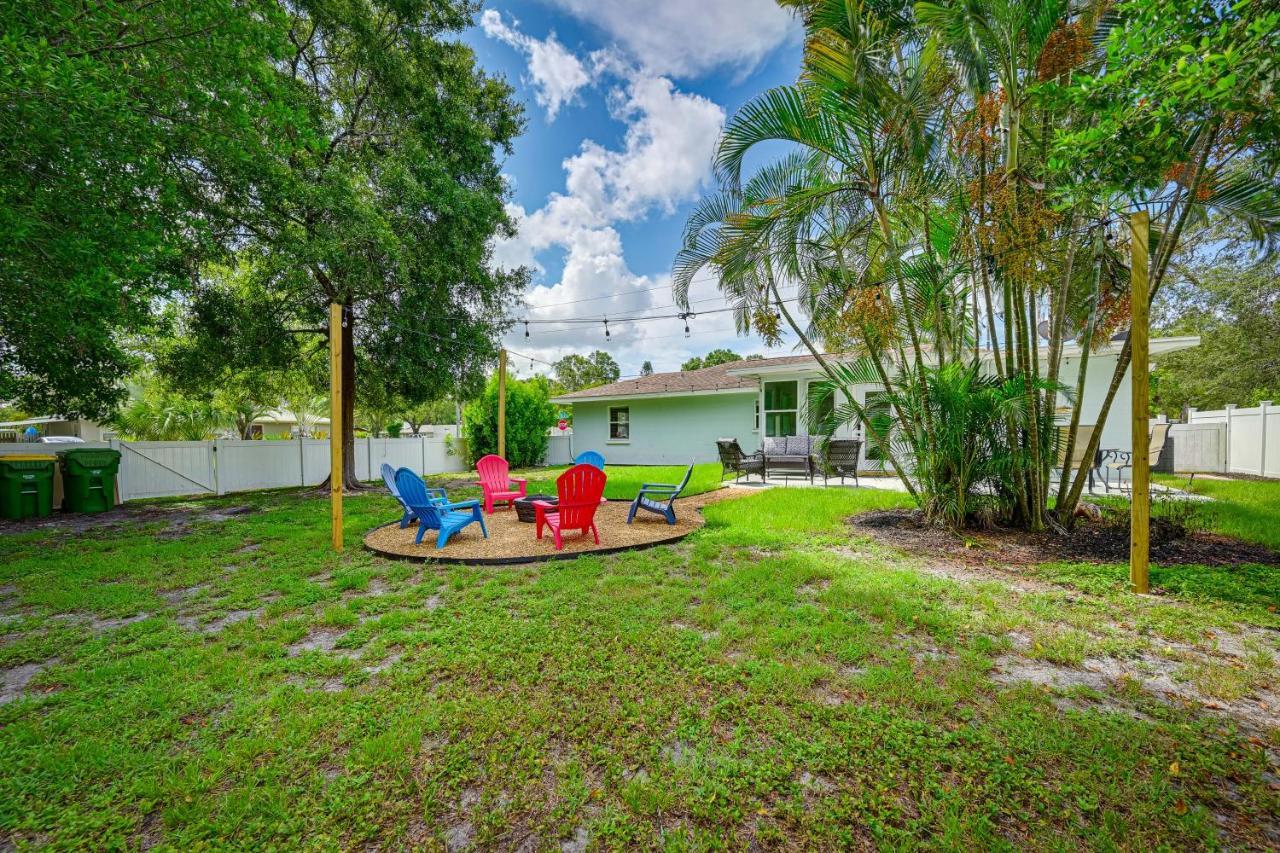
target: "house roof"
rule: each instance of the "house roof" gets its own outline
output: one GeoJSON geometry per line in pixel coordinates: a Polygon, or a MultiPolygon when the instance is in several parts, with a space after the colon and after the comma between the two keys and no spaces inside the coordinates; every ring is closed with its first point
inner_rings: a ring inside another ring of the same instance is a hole
{"type": "MultiPolygon", "coordinates": [[[[650,397],[758,392],[760,377],[772,374],[818,371],[818,364],[810,354],[736,361],[697,370],[652,374],[560,395],[553,398],[553,402],[566,403],[650,397]]],[[[1197,346],[1201,340],[1196,336],[1154,338],[1150,342],[1150,353],[1155,356],[1197,346]]],[[[1112,340],[1096,352],[1104,354],[1115,354],[1123,345],[1123,340],[1112,340]]],[[[1080,356],[1079,344],[1067,343],[1063,350],[1064,359],[1080,356]]],[[[826,357],[833,361],[853,357],[847,354],[833,354],[826,357]]],[[[1041,348],[1042,358],[1047,357],[1047,350],[1041,348]]],[[[984,352],[985,357],[990,358],[990,352],[984,352]]]]}
{"type": "Polygon", "coordinates": [[[569,403],[597,399],[611,399],[641,396],[664,396],[692,394],[756,392],[759,386],[754,377],[733,375],[730,371],[751,366],[769,365],[782,367],[789,364],[802,365],[813,362],[809,355],[798,355],[754,360],[741,360],[695,370],[653,374],[568,393],[553,398],[555,402],[569,403]]]}

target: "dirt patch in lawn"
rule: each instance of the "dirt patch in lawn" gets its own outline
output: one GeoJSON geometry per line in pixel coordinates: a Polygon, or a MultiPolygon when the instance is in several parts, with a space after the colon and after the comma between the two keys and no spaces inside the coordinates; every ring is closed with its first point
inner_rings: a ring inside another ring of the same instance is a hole
{"type": "Polygon", "coordinates": [[[78,533],[96,529],[138,524],[167,523],[168,527],[157,534],[164,539],[180,538],[190,533],[190,525],[195,522],[223,522],[259,511],[257,507],[249,505],[229,506],[219,504],[211,505],[195,502],[184,502],[180,504],[152,505],[119,505],[106,512],[89,514],[58,511],[47,517],[18,520],[0,519],[0,536],[30,532],[36,530],[70,530],[78,533]]]}
{"type": "Polygon", "coordinates": [[[384,556],[446,562],[513,563],[572,557],[587,553],[600,553],[644,547],[676,541],[704,525],[699,508],[713,502],[740,497],[733,490],[723,489],[678,500],[675,505],[678,523],[669,526],[662,517],[641,511],[630,525],[626,523],[630,502],[609,500],[597,510],[595,520],[600,536],[599,545],[589,536],[570,530],[563,534],[563,550],[556,551],[549,530],[544,530],[543,539],[537,540],[535,524],[519,522],[513,509],[501,508],[484,518],[490,535],[485,539],[478,524],[471,524],[453,536],[443,548],[435,548],[435,531],[428,531],[420,545],[415,545],[416,523],[402,530],[395,521],[374,529],[365,536],[365,547],[384,556]]]}
{"type": "MultiPolygon", "coordinates": [[[[918,510],[886,510],[863,513],[848,520],[853,530],[883,543],[896,546],[917,554],[938,556],[972,565],[999,564],[1003,566],[1031,565],[1048,562],[1125,563],[1129,558],[1129,532],[1127,527],[1100,523],[1078,523],[1069,534],[1052,532],[1032,533],[1014,530],[966,531],[962,536],[947,528],[926,524],[918,510]]],[[[1220,535],[1200,532],[1178,535],[1160,520],[1153,520],[1150,561],[1162,565],[1185,565],[1230,566],[1256,564],[1280,566],[1280,552],[1220,535]]]]}

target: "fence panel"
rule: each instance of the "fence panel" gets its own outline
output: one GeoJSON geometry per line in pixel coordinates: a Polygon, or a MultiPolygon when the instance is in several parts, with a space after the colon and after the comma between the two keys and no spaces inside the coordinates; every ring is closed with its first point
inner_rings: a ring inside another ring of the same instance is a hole
{"type": "Polygon", "coordinates": [[[303,460],[303,486],[318,486],[328,477],[330,466],[330,448],[328,440],[301,439],[303,460]]]}
{"type": "Polygon", "coordinates": [[[159,497],[212,494],[218,492],[213,442],[202,441],[154,442],[129,442],[115,441],[110,444],[122,452],[118,485],[121,501],[159,497]]]}
{"type": "Polygon", "coordinates": [[[377,438],[367,439],[370,456],[371,475],[366,479],[374,479],[379,478],[382,464],[389,464],[394,468],[406,467],[421,474],[424,462],[423,453],[425,438],[377,438]]]}
{"type": "Polygon", "coordinates": [[[564,434],[551,434],[545,459],[545,464],[551,466],[568,465],[573,461],[572,442],[572,436],[564,434]]]}
{"type": "Polygon", "coordinates": [[[1223,473],[1226,469],[1226,423],[1198,423],[1174,424],[1170,427],[1169,438],[1172,448],[1172,471],[1179,472],[1223,473]]]}
{"type": "Polygon", "coordinates": [[[444,435],[423,438],[423,469],[421,473],[427,474],[440,473],[455,473],[469,470],[462,458],[455,453],[450,452],[451,443],[447,441],[444,435]]]}
{"type": "Polygon", "coordinates": [[[1260,409],[1236,409],[1231,414],[1228,427],[1229,441],[1228,470],[1232,472],[1256,475],[1262,475],[1262,431],[1263,421],[1260,409]]]}
{"type": "Polygon", "coordinates": [[[220,440],[215,443],[219,494],[269,488],[294,487],[302,485],[302,449],[296,440],[220,440]]]}

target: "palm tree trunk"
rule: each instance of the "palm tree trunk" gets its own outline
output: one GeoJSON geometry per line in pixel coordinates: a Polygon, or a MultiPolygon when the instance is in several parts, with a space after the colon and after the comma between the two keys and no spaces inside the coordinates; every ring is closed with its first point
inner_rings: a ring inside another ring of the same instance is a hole
{"type": "Polygon", "coordinates": [[[1074,516],[1074,505],[1068,514],[1064,516],[1072,460],[1082,413],[1089,358],[1091,352],[1098,308],[1102,263],[1100,246],[1095,262],[1090,316],[1081,343],[1081,357],[1076,384],[1074,403],[1064,451],[1063,469],[1061,474],[1057,499],[1057,514],[1059,523],[1070,527],[1074,516]]]}

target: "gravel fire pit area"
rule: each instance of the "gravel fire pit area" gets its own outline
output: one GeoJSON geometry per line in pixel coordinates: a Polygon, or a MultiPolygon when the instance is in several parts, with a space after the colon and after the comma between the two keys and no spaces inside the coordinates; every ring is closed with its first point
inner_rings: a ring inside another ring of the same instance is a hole
{"type": "Polygon", "coordinates": [[[568,530],[563,535],[563,550],[556,551],[549,529],[539,541],[533,525],[521,522],[513,509],[499,508],[494,514],[484,516],[490,536],[483,538],[478,524],[471,524],[453,536],[442,549],[436,549],[434,533],[425,534],[422,544],[415,545],[416,523],[402,530],[395,520],[370,531],[363,537],[366,548],[385,557],[426,561],[485,564],[518,563],[571,558],[587,553],[603,553],[648,547],[678,541],[705,524],[699,508],[709,503],[738,496],[727,489],[721,489],[676,501],[677,524],[669,525],[659,516],[640,510],[632,524],[626,524],[630,501],[610,501],[601,505],[595,518],[601,542],[597,546],[591,536],[568,530]]]}

